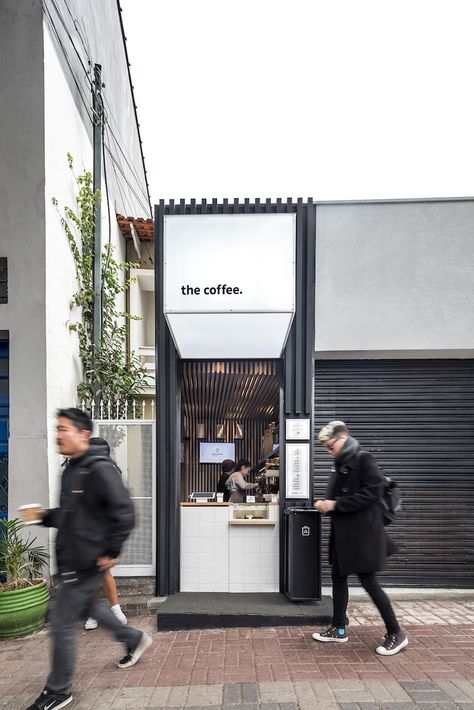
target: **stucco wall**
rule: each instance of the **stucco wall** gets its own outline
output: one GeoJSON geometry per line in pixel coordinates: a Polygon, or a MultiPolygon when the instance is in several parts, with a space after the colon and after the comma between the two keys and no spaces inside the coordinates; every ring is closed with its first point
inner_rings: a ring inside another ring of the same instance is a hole
{"type": "Polygon", "coordinates": [[[473,357],[474,350],[474,200],[456,201],[418,201],[408,202],[317,205],[316,257],[316,352],[318,357],[387,357],[473,357]]]}
{"type": "MultiPolygon", "coordinates": [[[[9,510],[12,517],[20,504],[35,501],[48,503],[46,406],[45,283],[44,169],[43,78],[43,45],[41,4],[33,0],[26,0],[19,5],[16,0],[3,0],[0,10],[0,65],[2,69],[0,88],[0,213],[0,254],[8,258],[9,282],[9,303],[0,307],[0,329],[10,331],[10,373],[9,510]]],[[[44,543],[47,533],[38,528],[37,533],[44,543]]]]}

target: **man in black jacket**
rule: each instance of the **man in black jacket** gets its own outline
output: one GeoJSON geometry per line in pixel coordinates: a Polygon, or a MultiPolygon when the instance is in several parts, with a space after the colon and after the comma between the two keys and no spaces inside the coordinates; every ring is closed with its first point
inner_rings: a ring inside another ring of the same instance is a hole
{"type": "Polygon", "coordinates": [[[332,421],[320,430],[317,438],[335,459],[335,469],[329,481],[325,500],[317,500],[314,505],[317,510],[331,515],[330,560],[332,568],[333,602],[333,623],[325,632],[312,634],[315,641],[343,643],[349,640],[345,629],[348,598],[348,575],[355,573],[380,613],[386,625],[386,633],[383,643],[375,649],[378,654],[387,656],[396,654],[409,643],[406,636],[400,628],[389,599],[377,581],[376,572],[384,569],[387,555],[395,551],[395,547],[385,531],[381,508],[381,500],[384,478],[373,456],[368,452],[362,450],[357,440],[349,436],[349,430],[343,421],[332,421]]]}
{"type": "Polygon", "coordinates": [[[117,564],[121,549],[134,526],[134,514],[133,505],[116,466],[106,454],[88,445],[93,426],[89,416],[78,409],[72,408],[57,411],[57,443],[59,452],[69,460],[63,474],[59,507],[48,510],[28,509],[21,512],[25,522],[41,518],[43,525],[57,528],[56,553],[60,583],[50,621],[53,643],[52,668],[43,691],[29,710],[58,710],[72,702],[71,686],[76,662],[77,646],[77,621],[90,615],[111,631],[126,647],[126,655],[117,664],[119,668],[127,668],[135,664],[152,642],[150,637],[142,631],[122,624],[106,604],[97,602],[95,593],[101,588],[105,571],[117,564]]]}

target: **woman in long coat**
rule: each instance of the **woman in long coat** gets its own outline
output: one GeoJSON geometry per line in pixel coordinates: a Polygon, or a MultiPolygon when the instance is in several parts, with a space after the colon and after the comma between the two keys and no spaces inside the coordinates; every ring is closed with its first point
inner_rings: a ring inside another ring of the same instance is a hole
{"type": "Polygon", "coordinates": [[[408,644],[407,636],[400,628],[389,599],[378,583],[375,573],[385,568],[387,556],[395,552],[395,547],[385,531],[380,504],[384,482],[384,478],[373,456],[368,452],[362,450],[357,440],[349,436],[349,430],[343,422],[333,421],[321,429],[317,438],[335,459],[335,470],[329,480],[326,499],[314,502],[316,510],[331,515],[331,531],[329,549],[329,557],[332,568],[333,602],[333,621],[331,627],[324,632],[312,634],[316,641],[344,643],[349,639],[345,629],[348,598],[348,574],[356,574],[379,611],[385,623],[387,632],[383,643],[375,649],[380,655],[394,655],[408,644]]]}

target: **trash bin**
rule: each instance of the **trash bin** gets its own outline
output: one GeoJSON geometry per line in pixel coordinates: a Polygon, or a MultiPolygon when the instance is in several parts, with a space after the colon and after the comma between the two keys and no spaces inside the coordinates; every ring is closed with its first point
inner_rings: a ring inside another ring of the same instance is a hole
{"type": "Polygon", "coordinates": [[[287,517],[286,534],[286,587],[285,592],[290,600],[319,600],[321,596],[321,514],[313,508],[289,507],[283,511],[287,517]]]}

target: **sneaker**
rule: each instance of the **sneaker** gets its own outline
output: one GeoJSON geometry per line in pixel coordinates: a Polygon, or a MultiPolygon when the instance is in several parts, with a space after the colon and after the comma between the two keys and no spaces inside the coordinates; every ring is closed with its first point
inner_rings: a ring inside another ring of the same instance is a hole
{"type": "Polygon", "coordinates": [[[147,649],[152,644],[152,640],[149,635],[143,632],[140,640],[137,645],[134,649],[129,649],[127,654],[117,663],[118,668],[123,669],[130,667],[136,664],[140,658],[147,649]]]}
{"type": "Polygon", "coordinates": [[[32,705],[26,710],[58,710],[68,705],[73,699],[72,693],[58,694],[52,693],[46,689],[45,689],[32,705]]]}
{"type": "Polygon", "coordinates": [[[381,655],[388,656],[394,655],[408,645],[408,640],[406,635],[401,629],[398,633],[386,634],[383,644],[376,648],[376,653],[381,655]]]}
{"type": "Polygon", "coordinates": [[[98,623],[96,619],[89,617],[86,621],[84,627],[86,630],[90,630],[95,629],[98,627],[98,623]]]}
{"type": "Polygon", "coordinates": [[[127,623],[127,618],[123,612],[119,604],[118,604],[111,607],[111,610],[119,621],[124,625],[128,624],[127,623]]]}
{"type": "Polygon", "coordinates": [[[340,627],[333,626],[322,632],[312,633],[312,638],[317,641],[326,642],[344,643],[348,641],[348,636],[344,628],[340,627]]]}

